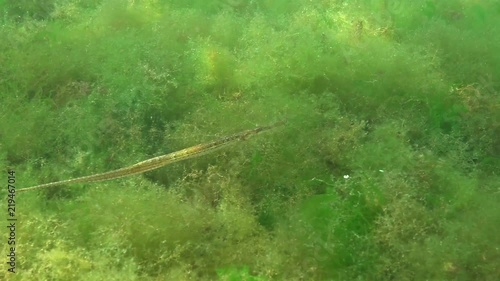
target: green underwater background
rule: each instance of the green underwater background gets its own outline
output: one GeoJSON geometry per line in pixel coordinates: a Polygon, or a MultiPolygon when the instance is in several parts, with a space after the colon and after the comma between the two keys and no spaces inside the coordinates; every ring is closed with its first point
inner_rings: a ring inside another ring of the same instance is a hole
{"type": "Polygon", "coordinates": [[[500,2],[496,0],[402,1],[380,0],[29,0],[0,0],[0,165],[4,171],[1,207],[6,215],[7,170],[15,170],[17,189],[107,171],[245,130],[286,120],[286,125],[221,150],[140,175],[105,182],[70,185],[16,194],[17,232],[15,275],[7,272],[7,229],[2,230],[0,280],[500,280],[500,2]]]}

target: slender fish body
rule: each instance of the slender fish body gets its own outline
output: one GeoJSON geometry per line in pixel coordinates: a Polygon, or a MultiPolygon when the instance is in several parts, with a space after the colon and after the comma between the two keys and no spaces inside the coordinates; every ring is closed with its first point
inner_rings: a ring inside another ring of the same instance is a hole
{"type": "Polygon", "coordinates": [[[217,150],[240,141],[244,141],[251,137],[276,127],[284,124],[286,122],[282,121],[271,125],[248,130],[232,135],[208,143],[195,145],[178,151],[163,155],[139,162],[133,165],[115,170],[97,174],[59,181],[18,189],[17,192],[22,192],[32,190],[69,184],[80,183],[86,183],[110,180],[132,175],[138,174],[157,169],[172,163],[203,155],[217,150]]]}

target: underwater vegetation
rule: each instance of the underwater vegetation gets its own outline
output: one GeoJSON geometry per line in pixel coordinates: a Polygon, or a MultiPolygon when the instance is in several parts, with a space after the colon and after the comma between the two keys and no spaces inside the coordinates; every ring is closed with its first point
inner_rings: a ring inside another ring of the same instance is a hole
{"type": "MultiPolygon", "coordinates": [[[[43,188],[16,194],[16,274],[11,273],[5,259],[0,262],[0,280],[500,280],[500,114],[500,3],[492,0],[423,1],[343,0],[138,0],[4,0],[0,2],[0,113],[0,162],[5,171],[15,170],[17,189],[115,170],[197,144],[207,144],[238,132],[286,119],[288,123],[253,139],[241,134],[245,142],[142,174],[109,181],[43,188]]],[[[4,254],[11,250],[5,240],[0,247],[4,254]]]]}

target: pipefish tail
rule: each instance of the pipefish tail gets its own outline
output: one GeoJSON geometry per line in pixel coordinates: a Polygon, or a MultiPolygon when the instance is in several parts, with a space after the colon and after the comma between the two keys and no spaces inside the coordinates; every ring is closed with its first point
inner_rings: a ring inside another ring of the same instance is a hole
{"type": "Polygon", "coordinates": [[[30,187],[18,189],[17,192],[21,192],[38,189],[78,183],[85,183],[105,181],[142,173],[160,168],[169,164],[203,155],[235,143],[246,140],[251,137],[285,124],[285,121],[281,121],[271,125],[259,127],[221,138],[217,140],[207,143],[195,145],[181,150],[142,161],[130,166],[102,173],[65,180],[42,184],[30,187]]]}

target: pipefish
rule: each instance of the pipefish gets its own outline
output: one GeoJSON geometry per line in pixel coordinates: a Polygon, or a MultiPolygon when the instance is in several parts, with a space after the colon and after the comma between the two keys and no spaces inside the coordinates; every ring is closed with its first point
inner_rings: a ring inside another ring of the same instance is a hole
{"type": "Polygon", "coordinates": [[[148,159],[126,167],[106,172],[54,182],[47,183],[25,188],[18,189],[17,192],[21,192],[63,185],[79,183],[87,183],[105,181],[142,173],[149,171],[154,170],[172,163],[200,156],[209,153],[237,142],[246,140],[251,137],[274,128],[278,126],[283,125],[286,121],[281,121],[271,125],[258,127],[254,129],[247,130],[228,136],[219,139],[214,141],[189,147],[184,149],[167,154],[148,159]]]}

